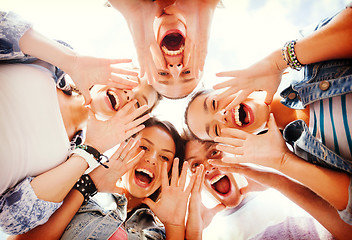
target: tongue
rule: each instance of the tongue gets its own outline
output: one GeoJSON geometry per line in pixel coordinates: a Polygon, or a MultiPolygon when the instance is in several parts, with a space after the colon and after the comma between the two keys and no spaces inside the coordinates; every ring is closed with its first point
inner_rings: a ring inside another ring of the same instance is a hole
{"type": "Polygon", "coordinates": [[[151,180],[149,176],[146,174],[140,172],[136,172],[135,174],[137,178],[138,179],[142,182],[146,183],[150,183],[150,179],[151,180]]]}
{"type": "Polygon", "coordinates": [[[172,51],[179,50],[182,44],[183,40],[183,36],[181,34],[177,33],[171,33],[164,37],[163,42],[162,40],[162,45],[164,45],[168,50],[172,51]]]}
{"type": "Polygon", "coordinates": [[[230,182],[227,176],[225,176],[214,184],[213,187],[216,191],[222,194],[227,194],[230,190],[230,182]]]}

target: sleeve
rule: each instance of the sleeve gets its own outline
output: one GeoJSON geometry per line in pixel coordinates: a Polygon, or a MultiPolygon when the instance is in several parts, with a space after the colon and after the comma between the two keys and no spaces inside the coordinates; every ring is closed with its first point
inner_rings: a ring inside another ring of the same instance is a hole
{"type": "Polygon", "coordinates": [[[30,184],[32,177],[28,177],[14,187],[10,189],[6,192],[0,197],[0,226],[1,230],[7,234],[14,235],[21,234],[26,232],[34,228],[39,225],[43,224],[48,221],[49,217],[61,206],[62,202],[58,203],[45,201],[38,198],[30,184]]]}
{"type": "Polygon", "coordinates": [[[21,62],[30,62],[35,60],[35,58],[29,56],[23,53],[20,49],[19,45],[19,41],[23,34],[32,27],[32,24],[13,12],[0,12],[0,61],[3,63],[12,62],[10,63],[21,62]]]}

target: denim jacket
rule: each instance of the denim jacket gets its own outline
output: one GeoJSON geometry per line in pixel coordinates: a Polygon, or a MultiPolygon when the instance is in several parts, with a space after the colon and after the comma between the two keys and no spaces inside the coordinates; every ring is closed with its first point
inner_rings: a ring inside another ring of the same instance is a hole
{"type": "MultiPolygon", "coordinates": [[[[296,109],[301,109],[314,102],[323,99],[346,94],[352,92],[352,59],[339,59],[337,60],[325,61],[307,65],[304,68],[304,78],[300,80],[293,80],[290,86],[281,92],[282,99],[281,103],[288,107],[296,109]]],[[[321,142],[311,135],[305,122],[301,120],[297,120],[287,125],[283,133],[286,141],[291,144],[296,154],[309,162],[341,170],[352,173],[352,163],[344,159],[326,147],[321,142]]],[[[333,17],[331,17],[320,22],[315,29],[316,30],[327,24],[333,17]]]]}
{"type": "Polygon", "coordinates": [[[166,238],[164,226],[150,209],[144,208],[137,209],[127,220],[127,198],[123,195],[108,194],[107,197],[114,203],[112,208],[108,209],[103,207],[96,201],[92,199],[85,205],[81,206],[81,207],[67,227],[61,239],[78,239],[76,240],[85,239],[107,239],[121,226],[123,226],[127,233],[129,239],[164,239],[166,238]]]}
{"type": "MultiPolygon", "coordinates": [[[[352,92],[352,59],[339,59],[337,60],[325,61],[307,65],[304,68],[304,78],[300,80],[293,80],[289,86],[281,92],[282,99],[281,103],[288,107],[295,109],[301,109],[314,102],[323,99],[350,93],[352,92]]],[[[310,133],[309,128],[303,120],[296,120],[287,125],[283,132],[284,139],[291,145],[296,155],[311,163],[325,167],[344,171],[352,174],[352,162],[345,159],[335,153],[324,145],[310,133]]],[[[349,188],[349,202],[347,207],[344,211],[339,211],[341,218],[347,223],[352,224],[352,179],[349,188]]],[[[327,24],[333,17],[321,21],[315,30],[327,24]]]]}

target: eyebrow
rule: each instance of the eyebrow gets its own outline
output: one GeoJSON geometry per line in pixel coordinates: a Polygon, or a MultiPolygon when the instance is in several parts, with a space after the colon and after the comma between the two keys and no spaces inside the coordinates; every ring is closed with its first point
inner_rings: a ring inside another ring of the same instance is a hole
{"type": "MultiPolygon", "coordinates": [[[[206,103],[208,98],[210,97],[208,95],[204,100],[203,104],[203,108],[205,112],[208,112],[208,108],[206,103]]],[[[210,137],[209,131],[210,127],[209,124],[206,124],[205,129],[206,132],[209,137],[210,137]]]]}
{"type": "MultiPolygon", "coordinates": [[[[146,141],[152,145],[154,146],[155,144],[149,140],[145,138],[141,138],[146,141]]],[[[169,152],[173,154],[174,154],[173,151],[172,151],[168,149],[161,149],[162,151],[169,152]]]]}
{"type": "Polygon", "coordinates": [[[197,159],[196,158],[195,156],[192,156],[188,158],[185,158],[185,161],[189,161],[193,159],[197,159]]]}

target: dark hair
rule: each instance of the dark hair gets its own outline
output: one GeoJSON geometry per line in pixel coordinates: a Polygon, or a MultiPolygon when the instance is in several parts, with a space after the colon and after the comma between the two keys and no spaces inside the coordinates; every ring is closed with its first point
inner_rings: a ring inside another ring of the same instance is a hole
{"type": "MultiPolygon", "coordinates": [[[[181,173],[184,160],[184,145],[185,147],[183,140],[177,130],[174,126],[173,124],[168,121],[161,121],[155,117],[151,117],[151,118],[144,122],[145,128],[157,126],[162,128],[170,134],[175,144],[175,157],[179,158],[179,174],[181,173]]],[[[159,187],[154,193],[149,196],[149,198],[155,201],[156,201],[159,196],[161,192],[159,187]]],[[[172,170],[170,170],[168,174],[170,179],[172,170]]],[[[134,136],[138,134],[138,133],[134,135],[134,136]]],[[[142,206],[145,207],[145,205],[142,206]]]]}
{"type": "Polygon", "coordinates": [[[188,104],[185,111],[184,116],[185,125],[187,126],[188,130],[188,135],[191,135],[192,138],[202,141],[202,139],[198,138],[192,131],[189,127],[188,120],[188,111],[191,104],[196,98],[202,95],[203,95],[207,94],[211,92],[211,89],[205,89],[197,92],[193,95],[188,103],[188,104]]]}

